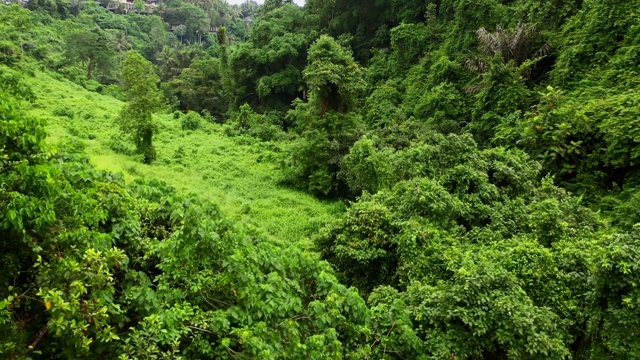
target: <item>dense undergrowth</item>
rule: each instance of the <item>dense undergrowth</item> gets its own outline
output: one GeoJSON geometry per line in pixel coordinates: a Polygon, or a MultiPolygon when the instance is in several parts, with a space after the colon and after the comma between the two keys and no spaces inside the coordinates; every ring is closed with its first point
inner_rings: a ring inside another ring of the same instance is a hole
{"type": "Polygon", "coordinates": [[[157,359],[632,359],[640,357],[640,123],[640,72],[640,19],[635,1],[591,0],[308,1],[304,8],[279,0],[233,7],[221,1],[197,2],[163,1],[155,14],[110,12],[94,2],[29,2],[27,10],[15,5],[0,7],[0,265],[0,355],[28,359],[83,358],[157,359]]]}

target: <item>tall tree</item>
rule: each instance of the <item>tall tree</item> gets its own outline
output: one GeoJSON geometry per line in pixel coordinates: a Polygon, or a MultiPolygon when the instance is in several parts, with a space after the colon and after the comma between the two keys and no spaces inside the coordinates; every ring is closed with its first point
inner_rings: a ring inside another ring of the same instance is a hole
{"type": "MultiPolygon", "coordinates": [[[[476,34],[482,51],[489,57],[501,56],[505,64],[513,60],[516,66],[520,66],[528,60],[538,60],[549,53],[551,49],[551,45],[546,43],[540,47],[535,48],[536,42],[540,42],[540,36],[539,31],[535,26],[519,23],[513,31],[506,29],[501,26],[497,26],[495,32],[490,32],[483,27],[477,30],[476,34]]],[[[466,62],[468,67],[472,70],[482,72],[486,70],[487,64],[481,60],[473,59],[466,62]]]]}
{"type": "Polygon", "coordinates": [[[309,64],[304,71],[304,78],[308,85],[310,92],[310,102],[314,103],[322,117],[328,111],[335,111],[343,113],[352,110],[358,93],[364,89],[364,84],[362,72],[349,50],[345,49],[332,38],[328,36],[322,36],[310,47],[308,59],[309,64]]]}
{"type": "Polygon", "coordinates": [[[274,7],[271,11],[266,12],[262,9],[262,14],[251,27],[249,33],[249,41],[242,43],[229,53],[230,71],[235,73],[234,78],[238,79],[237,87],[245,91],[237,100],[236,105],[245,103],[255,104],[259,102],[262,106],[279,107],[287,107],[296,97],[301,97],[304,86],[302,74],[307,58],[306,50],[317,35],[312,28],[312,20],[304,10],[293,4],[284,3],[274,7]]]}
{"type": "Polygon", "coordinates": [[[184,27],[184,35],[183,33],[180,39],[188,43],[200,43],[202,39],[202,35],[208,33],[210,26],[210,18],[205,11],[199,7],[188,2],[178,1],[176,0],[166,1],[166,7],[163,8],[162,16],[164,21],[170,23],[181,23],[184,27]]]}
{"type": "Polygon", "coordinates": [[[302,134],[302,139],[294,148],[291,154],[290,171],[292,181],[312,192],[324,195],[342,193],[346,187],[339,178],[340,162],[359,135],[358,127],[361,122],[354,110],[358,93],[365,87],[362,71],[355,62],[350,51],[337,43],[335,39],[325,35],[320,37],[309,49],[308,65],[304,72],[304,77],[309,89],[309,103],[298,102],[296,107],[289,115],[295,119],[302,134]]]}
{"type": "Polygon", "coordinates": [[[181,109],[185,111],[192,110],[200,112],[206,111],[215,116],[222,116],[226,110],[226,103],[222,91],[220,68],[220,61],[216,58],[205,58],[194,60],[190,67],[183,70],[179,76],[164,84],[169,89],[170,93],[177,97],[180,102],[181,109]]]}
{"type": "Polygon", "coordinates": [[[129,101],[121,111],[118,121],[121,131],[130,136],[135,143],[138,151],[143,154],[144,163],[151,163],[155,158],[155,150],[152,143],[154,133],[157,127],[151,114],[163,106],[163,98],[158,86],[160,79],[153,69],[153,65],[137,52],[131,51],[126,54],[123,64],[123,89],[129,101]]]}
{"type": "Polygon", "coordinates": [[[111,61],[113,56],[113,52],[109,45],[107,37],[98,31],[92,31],[83,30],[72,32],[67,39],[67,44],[66,55],[69,60],[79,60],[86,68],[88,79],[93,79],[95,70],[100,68],[100,71],[105,72],[111,67],[111,61]]]}

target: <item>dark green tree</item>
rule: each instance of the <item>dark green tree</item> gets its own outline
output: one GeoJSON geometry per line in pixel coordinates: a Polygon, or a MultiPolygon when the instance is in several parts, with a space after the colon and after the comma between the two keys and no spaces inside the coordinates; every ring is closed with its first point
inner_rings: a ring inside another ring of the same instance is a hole
{"type": "Polygon", "coordinates": [[[227,107],[227,99],[223,96],[222,79],[220,72],[220,60],[216,58],[200,58],[193,61],[189,67],[182,70],[179,76],[163,85],[163,89],[167,89],[172,95],[176,96],[179,101],[180,108],[185,111],[191,110],[199,112],[207,111],[210,114],[217,117],[221,117],[226,113],[227,107]]]}
{"type": "Polygon", "coordinates": [[[180,37],[183,42],[190,44],[202,43],[209,31],[211,23],[210,18],[202,8],[190,2],[177,0],[170,0],[163,4],[161,15],[164,21],[170,24],[179,23],[182,27],[180,37]]]}
{"type": "Polygon", "coordinates": [[[110,47],[108,38],[99,30],[90,31],[88,30],[82,30],[70,33],[66,40],[66,55],[69,60],[79,60],[86,69],[87,79],[93,79],[97,68],[103,74],[108,73],[113,64],[113,52],[110,47]]]}
{"type": "Polygon", "coordinates": [[[287,3],[274,7],[271,11],[266,11],[255,20],[250,30],[247,41],[234,48],[230,51],[228,69],[234,81],[235,95],[235,106],[239,106],[245,102],[255,106],[267,107],[273,109],[286,109],[296,97],[302,97],[305,86],[302,74],[307,60],[307,50],[316,35],[312,27],[313,21],[304,10],[294,4],[287,3]]]}

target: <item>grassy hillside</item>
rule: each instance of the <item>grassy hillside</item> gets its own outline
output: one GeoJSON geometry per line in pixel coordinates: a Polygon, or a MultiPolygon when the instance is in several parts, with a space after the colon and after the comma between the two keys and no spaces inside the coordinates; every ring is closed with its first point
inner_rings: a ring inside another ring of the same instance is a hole
{"type": "Polygon", "coordinates": [[[344,209],[341,202],[321,202],[311,196],[279,186],[276,164],[279,158],[280,146],[272,143],[259,143],[243,138],[231,138],[225,135],[221,125],[206,123],[201,130],[184,131],[172,114],[159,114],[161,129],[155,140],[159,159],[152,165],[144,165],[132,156],[114,152],[112,144],[126,146],[114,122],[123,103],[114,98],[89,91],[73,83],[48,73],[38,72],[29,80],[38,98],[29,113],[47,119],[51,141],[58,141],[65,137],[72,137],[84,142],[91,162],[96,168],[123,173],[127,183],[137,178],[155,178],[166,182],[180,191],[196,193],[219,204],[224,213],[247,224],[251,224],[278,239],[289,242],[300,240],[320,228],[344,209]]]}

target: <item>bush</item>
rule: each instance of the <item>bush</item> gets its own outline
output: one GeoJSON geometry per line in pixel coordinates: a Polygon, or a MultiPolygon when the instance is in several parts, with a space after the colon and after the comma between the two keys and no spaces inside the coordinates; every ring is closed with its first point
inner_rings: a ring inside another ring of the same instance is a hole
{"type": "Polygon", "coordinates": [[[206,109],[201,112],[203,119],[211,123],[222,123],[216,119],[207,109],[206,109]]]}
{"type": "Polygon", "coordinates": [[[263,141],[270,141],[279,140],[283,139],[285,134],[282,129],[278,126],[273,124],[267,123],[259,123],[251,129],[249,133],[250,135],[259,139],[263,141]]]}
{"type": "Polygon", "coordinates": [[[98,81],[94,80],[87,80],[82,84],[84,88],[90,91],[101,93],[103,91],[103,87],[98,81]]]}
{"type": "Polygon", "coordinates": [[[239,112],[235,118],[234,123],[234,128],[239,131],[244,132],[248,131],[252,127],[256,121],[256,119],[259,115],[254,112],[250,105],[246,103],[239,108],[239,112]]]}
{"type": "Polygon", "coordinates": [[[191,111],[189,111],[186,115],[182,116],[180,120],[182,129],[185,130],[197,130],[201,128],[203,119],[198,113],[191,111]]]}
{"type": "Polygon", "coordinates": [[[102,94],[110,96],[122,101],[127,101],[126,97],[122,91],[121,87],[117,85],[111,84],[113,85],[106,85],[101,88],[101,92],[102,94]]]}
{"type": "Polygon", "coordinates": [[[244,104],[239,109],[239,113],[231,121],[231,126],[225,128],[224,131],[229,136],[237,136],[248,135],[263,141],[271,141],[284,139],[286,135],[282,128],[282,119],[285,115],[276,111],[265,114],[259,114],[253,111],[250,105],[244,104]]]}
{"type": "Polygon", "coordinates": [[[356,194],[366,191],[374,193],[382,188],[389,187],[395,179],[394,172],[393,152],[388,147],[381,150],[376,148],[373,140],[363,137],[352,146],[349,152],[343,159],[341,166],[342,173],[346,180],[350,190],[356,194]]]}
{"type": "Polygon", "coordinates": [[[268,141],[281,140],[285,137],[285,133],[282,128],[282,117],[285,115],[278,113],[271,113],[269,114],[255,114],[250,128],[248,132],[251,136],[255,137],[263,141],[268,141]]]}
{"type": "Polygon", "coordinates": [[[0,41],[0,64],[4,64],[10,66],[18,62],[20,57],[20,49],[12,43],[8,41],[0,41]]]}
{"type": "Polygon", "coordinates": [[[65,107],[58,107],[53,110],[53,115],[61,117],[67,117],[71,119],[73,119],[75,115],[73,110],[65,107]]]}
{"type": "Polygon", "coordinates": [[[126,155],[130,155],[128,156],[135,154],[135,150],[131,147],[124,141],[118,136],[114,136],[108,141],[107,145],[110,149],[116,153],[126,155]]]}
{"type": "Polygon", "coordinates": [[[67,126],[66,128],[69,134],[76,137],[83,139],[91,139],[96,137],[92,134],[89,134],[89,132],[86,126],[81,125],[77,124],[72,124],[74,125],[67,126]]]}
{"type": "Polygon", "coordinates": [[[86,73],[85,69],[75,66],[67,66],[58,70],[64,77],[73,82],[82,86],[87,80],[86,73]]]}
{"type": "Polygon", "coordinates": [[[182,164],[183,164],[183,160],[186,156],[186,152],[184,147],[182,146],[181,146],[177,148],[173,156],[173,158],[177,163],[182,164]]]}

